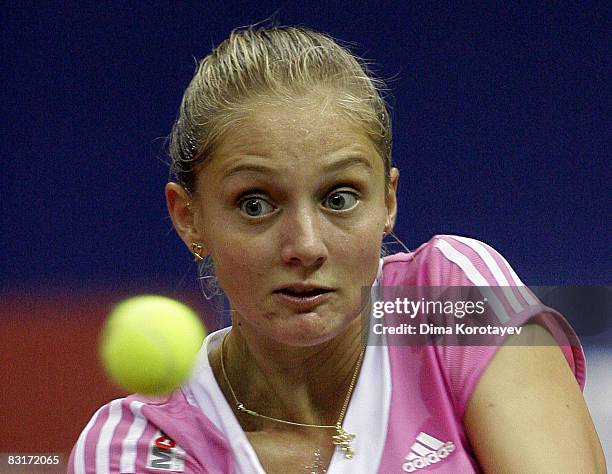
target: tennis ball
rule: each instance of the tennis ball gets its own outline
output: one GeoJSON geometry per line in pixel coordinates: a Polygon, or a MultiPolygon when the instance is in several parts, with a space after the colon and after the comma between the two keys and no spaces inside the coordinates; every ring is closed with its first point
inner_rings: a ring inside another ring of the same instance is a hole
{"type": "Polygon", "coordinates": [[[111,379],[121,387],[129,391],[150,395],[158,395],[170,393],[187,380],[205,335],[205,330],[197,315],[187,306],[173,299],[157,295],[140,295],[123,300],[112,310],[104,326],[100,342],[100,355],[104,368],[111,379]]]}

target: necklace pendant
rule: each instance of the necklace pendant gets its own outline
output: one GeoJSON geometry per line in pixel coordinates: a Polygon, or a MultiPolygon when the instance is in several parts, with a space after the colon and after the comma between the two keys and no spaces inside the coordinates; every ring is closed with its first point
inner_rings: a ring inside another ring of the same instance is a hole
{"type": "Polygon", "coordinates": [[[335,428],[337,433],[333,438],[333,444],[341,448],[341,449],[344,454],[345,458],[352,459],[354,453],[354,449],[349,445],[355,437],[355,435],[350,433],[346,432],[342,426],[338,424],[335,428]]]}

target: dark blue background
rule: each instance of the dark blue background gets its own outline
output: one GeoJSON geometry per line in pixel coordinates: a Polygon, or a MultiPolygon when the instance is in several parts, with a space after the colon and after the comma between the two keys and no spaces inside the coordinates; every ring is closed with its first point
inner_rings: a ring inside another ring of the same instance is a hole
{"type": "Polygon", "coordinates": [[[450,3],[360,2],[309,3],[295,2],[177,2],[78,4],[22,1],[2,9],[2,105],[4,129],[2,143],[2,287],[34,290],[38,288],[151,286],[194,287],[189,254],[172,230],[162,195],[168,172],[163,147],[184,90],[194,71],[194,59],[204,56],[236,27],[252,24],[274,14],[280,24],[303,24],[356,44],[355,51],[370,60],[393,90],[394,160],[401,170],[400,213],[396,232],[412,249],[437,233],[454,233],[483,239],[504,254],[527,284],[610,283],[610,63],[610,12],[606,2],[513,2],[450,3]]]}

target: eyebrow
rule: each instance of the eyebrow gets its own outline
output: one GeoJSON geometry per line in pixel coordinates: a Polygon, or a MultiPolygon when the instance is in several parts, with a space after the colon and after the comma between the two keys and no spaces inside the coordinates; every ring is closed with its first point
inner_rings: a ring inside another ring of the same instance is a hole
{"type": "MultiPolygon", "coordinates": [[[[373,169],[371,163],[363,155],[351,155],[324,166],[322,167],[323,172],[333,172],[350,167],[358,165],[364,166],[371,170],[373,169]]],[[[244,171],[266,174],[277,175],[278,171],[266,165],[252,164],[243,163],[232,167],[224,173],[224,179],[228,177],[244,171]]]]}
{"type": "Polygon", "coordinates": [[[361,155],[351,155],[346,157],[323,167],[324,172],[331,172],[358,165],[364,166],[371,170],[373,169],[371,164],[368,159],[361,155]]]}

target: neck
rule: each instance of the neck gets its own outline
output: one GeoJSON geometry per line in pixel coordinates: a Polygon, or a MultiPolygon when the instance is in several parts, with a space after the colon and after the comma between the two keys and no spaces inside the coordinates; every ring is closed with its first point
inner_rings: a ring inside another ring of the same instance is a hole
{"type": "MultiPolygon", "coordinates": [[[[360,318],[355,318],[339,336],[324,343],[310,347],[293,347],[267,341],[264,345],[260,339],[250,338],[243,325],[234,325],[225,342],[223,355],[226,374],[238,400],[247,408],[268,416],[294,422],[310,424],[333,425],[337,423],[353,377],[362,348],[360,318]],[[260,343],[254,344],[254,339],[260,343]]],[[[230,404],[235,407],[235,401],[220,370],[221,347],[210,357],[215,374],[230,404]]],[[[246,430],[282,428],[261,419],[242,414],[239,418],[246,430]]]]}

